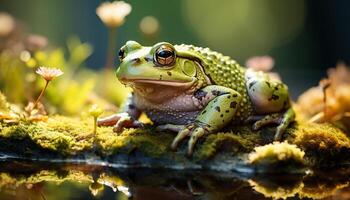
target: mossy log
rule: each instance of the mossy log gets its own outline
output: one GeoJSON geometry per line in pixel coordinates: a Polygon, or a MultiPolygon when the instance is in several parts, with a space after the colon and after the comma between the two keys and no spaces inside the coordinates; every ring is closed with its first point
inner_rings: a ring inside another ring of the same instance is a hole
{"type": "Polygon", "coordinates": [[[15,158],[19,159],[70,162],[90,162],[122,167],[143,167],[189,169],[204,169],[225,171],[255,169],[260,166],[256,163],[268,163],[268,166],[278,166],[281,170],[285,164],[295,163],[311,168],[332,167],[350,163],[350,137],[345,132],[331,124],[315,124],[296,122],[287,129],[284,138],[288,144],[294,144],[299,150],[291,150],[289,146],[283,145],[274,145],[273,140],[275,127],[267,127],[258,131],[251,131],[251,125],[229,127],[219,133],[210,135],[203,139],[197,144],[194,155],[190,158],[186,156],[185,151],[187,145],[185,141],[177,151],[172,151],[169,147],[176,134],[169,132],[160,132],[149,126],[143,129],[127,129],[119,134],[114,133],[111,127],[99,127],[94,135],[92,120],[83,118],[72,118],[60,116],[51,116],[47,122],[20,122],[16,124],[0,122],[0,154],[3,159],[15,158]],[[263,162],[249,162],[249,155],[263,152],[255,147],[271,144],[262,155],[255,155],[255,158],[263,159],[263,162]],[[280,156],[276,154],[287,154],[291,156],[280,156]],[[287,153],[291,151],[298,153],[287,153]],[[302,151],[302,155],[297,154],[302,151]]]}

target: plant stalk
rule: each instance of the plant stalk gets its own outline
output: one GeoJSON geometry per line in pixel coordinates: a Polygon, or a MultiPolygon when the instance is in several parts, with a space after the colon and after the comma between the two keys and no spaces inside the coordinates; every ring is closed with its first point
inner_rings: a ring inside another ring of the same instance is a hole
{"type": "Polygon", "coordinates": [[[42,97],[44,93],[47,88],[48,85],[50,81],[46,81],[45,87],[43,88],[40,94],[34,104],[32,109],[34,109],[37,105],[42,97]]]}
{"type": "Polygon", "coordinates": [[[94,123],[93,138],[93,143],[92,147],[95,152],[97,148],[97,140],[96,142],[97,138],[96,139],[97,135],[97,117],[94,117],[94,123]]]}
{"type": "Polygon", "coordinates": [[[107,52],[107,56],[105,66],[106,72],[108,69],[112,69],[115,60],[116,48],[116,38],[117,28],[115,27],[109,27],[108,30],[108,42],[107,46],[108,46],[107,52]]]}

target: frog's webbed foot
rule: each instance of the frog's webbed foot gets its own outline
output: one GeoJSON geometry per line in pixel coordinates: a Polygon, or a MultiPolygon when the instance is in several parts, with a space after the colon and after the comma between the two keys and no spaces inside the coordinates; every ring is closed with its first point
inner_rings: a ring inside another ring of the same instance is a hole
{"type": "Polygon", "coordinates": [[[292,121],[294,121],[295,116],[295,112],[292,108],[288,108],[286,112],[282,113],[275,113],[264,116],[256,116],[252,117],[247,121],[255,121],[255,122],[252,127],[253,130],[258,130],[264,126],[271,124],[278,124],[274,138],[275,141],[280,141],[282,138],[283,134],[288,126],[292,121]]]}
{"type": "Polygon", "coordinates": [[[188,144],[187,155],[190,156],[193,154],[194,147],[198,140],[200,138],[209,133],[209,131],[203,126],[195,124],[192,124],[187,126],[179,132],[173,141],[171,145],[171,148],[174,150],[178,147],[179,143],[187,137],[190,137],[188,144]]]}
{"type": "Polygon", "coordinates": [[[113,131],[118,133],[122,131],[124,127],[125,128],[142,128],[143,126],[143,124],[137,120],[133,119],[128,113],[118,113],[120,114],[115,114],[105,118],[98,119],[97,123],[99,127],[100,126],[114,126],[113,129],[113,131]]]}

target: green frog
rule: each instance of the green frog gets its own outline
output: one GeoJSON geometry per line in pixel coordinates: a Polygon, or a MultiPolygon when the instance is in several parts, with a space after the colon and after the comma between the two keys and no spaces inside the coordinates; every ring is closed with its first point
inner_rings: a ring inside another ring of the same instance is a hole
{"type": "Polygon", "coordinates": [[[169,130],[178,132],[171,145],[171,149],[176,149],[182,141],[188,138],[187,154],[191,155],[198,140],[207,135],[215,133],[230,124],[252,123],[252,129],[256,130],[268,124],[277,124],[274,140],[282,140],[284,131],[287,127],[296,117],[291,105],[287,86],[281,82],[270,79],[267,74],[242,67],[234,60],[210,49],[183,44],[175,45],[165,42],[158,43],[153,46],[144,46],[134,41],[128,41],[119,51],[120,65],[117,71],[117,78],[125,85],[130,87],[134,90],[126,102],[122,112],[102,119],[97,120],[100,126],[114,126],[114,131],[119,132],[128,127],[142,127],[143,125],[138,119],[143,111],[160,130],[169,130]]]}

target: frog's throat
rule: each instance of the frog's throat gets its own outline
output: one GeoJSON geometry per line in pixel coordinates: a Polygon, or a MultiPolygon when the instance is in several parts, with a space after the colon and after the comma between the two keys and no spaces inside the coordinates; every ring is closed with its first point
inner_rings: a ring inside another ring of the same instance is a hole
{"type": "Polygon", "coordinates": [[[169,81],[159,80],[141,79],[133,80],[126,84],[131,87],[136,95],[143,99],[147,99],[147,101],[157,104],[162,103],[168,101],[173,98],[185,94],[192,94],[198,84],[198,80],[194,78],[193,80],[189,82],[169,81]]]}

